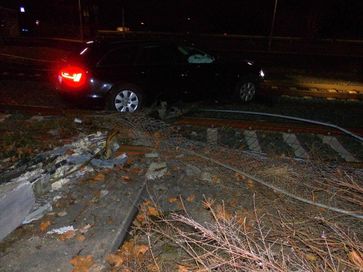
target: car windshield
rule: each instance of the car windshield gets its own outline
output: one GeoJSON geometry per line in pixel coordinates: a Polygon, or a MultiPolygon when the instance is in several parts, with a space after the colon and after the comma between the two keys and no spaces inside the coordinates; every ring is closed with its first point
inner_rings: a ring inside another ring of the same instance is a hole
{"type": "Polygon", "coordinates": [[[191,64],[207,64],[212,63],[215,61],[214,57],[203,51],[199,49],[193,47],[183,46],[178,46],[178,49],[186,59],[187,62],[191,64]]]}

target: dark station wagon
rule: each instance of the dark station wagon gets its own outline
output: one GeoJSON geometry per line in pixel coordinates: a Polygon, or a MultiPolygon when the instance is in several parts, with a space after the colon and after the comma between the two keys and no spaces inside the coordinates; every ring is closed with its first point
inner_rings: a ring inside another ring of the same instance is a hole
{"type": "Polygon", "coordinates": [[[157,100],[192,101],[214,98],[225,98],[238,99],[242,102],[249,102],[254,98],[259,83],[264,76],[263,71],[251,61],[243,61],[235,62],[225,61],[193,46],[164,41],[96,41],[87,43],[86,47],[78,54],[63,61],[57,71],[56,89],[64,96],[74,99],[88,98],[94,100],[101,100],[108,109],[123,112],[132,112],[136,111],[146,104],[157,100]]]}

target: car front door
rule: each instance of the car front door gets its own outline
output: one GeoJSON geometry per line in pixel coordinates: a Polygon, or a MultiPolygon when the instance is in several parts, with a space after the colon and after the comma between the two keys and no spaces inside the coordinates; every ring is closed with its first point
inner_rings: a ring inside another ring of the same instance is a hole
{"type": "Polygon", "coordinates": [[[183,46],[177,46],[177,50],[180,56],[181,62],[180,61],[179,73],[181,81],[180,85],[182,86],[185,98],[191,100],[197,100],[213,98],[217,90],[218,82],[218,74],[214,63],[215,61],[214,57],[200,50],[193,47],[183,46]]]}

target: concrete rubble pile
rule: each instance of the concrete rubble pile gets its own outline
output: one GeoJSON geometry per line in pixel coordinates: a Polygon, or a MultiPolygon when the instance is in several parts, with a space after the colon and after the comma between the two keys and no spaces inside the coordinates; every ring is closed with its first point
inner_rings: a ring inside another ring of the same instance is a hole
{"type": "MultiPolygon", "coordinates": [[[[13,230],[23,223],[29,223],[40,218],[47,212],[52,210],[52,200],[46,203],[42,203],[36,199],[50,192],[56,193],[63,185],[76,180],[88,173],[92,173],[95,169],[106,168],[113,168],[114,166],[124,164],[127,159],[126,153],[111,159],[103,159],[102,152],[104,148],[106,140],[106,133],[98,132],[83,137],[71,143],[37,155],[27,166],[23,173],[0,185],[0,241],[13,230]]],[[[16,171],[19,166],[15,165],[10,170],[16,171]]]]}

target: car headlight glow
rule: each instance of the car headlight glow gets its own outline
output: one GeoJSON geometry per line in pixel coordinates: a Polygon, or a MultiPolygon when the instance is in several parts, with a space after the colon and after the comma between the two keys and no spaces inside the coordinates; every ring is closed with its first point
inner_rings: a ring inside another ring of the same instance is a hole
{"type": "Polygon", "coordinates": [[[260,77],[264,78],[265,76],[265,74],[263,70],[261,69],[259,73],[260,77]]]}

